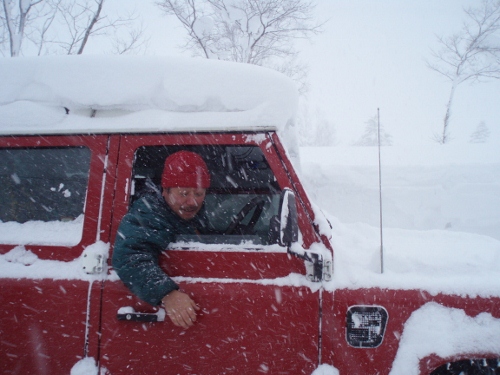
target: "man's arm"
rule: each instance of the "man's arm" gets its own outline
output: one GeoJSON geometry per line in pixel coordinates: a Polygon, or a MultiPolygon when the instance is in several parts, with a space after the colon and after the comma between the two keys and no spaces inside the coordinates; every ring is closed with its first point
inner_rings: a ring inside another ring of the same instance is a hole
{"type": "Polygon", "coordinates": [[[123,218],[118,229],[113,251],[112,264],[119,277],[130,290],[141,299],[155,306],[160,304],[163,297],[174,290],[178,289],[177,284],[159,267],[159,258],[162,251],[166,249],[173,237],[173,230],[169,226],[162,200],[161,194],[151,194],[143,197],[134,202],[129,211],[123,218]]]}
{"type": "Polygon", "coordinates": [[[163,297],[174,290],[178,289],[177,284],[167,275],[163,271],[159,266],[159,257],[162,251],[168,244],[169,240],[155,229],[147,227],[136,218],[132,212],[125,216],[120,225],[114,246],[112,262],[114,268],[120,278],[131,291],[141,299],[153,305],[159,305],[163,297]]]}
{"type": "MultiPolygon", "coordinates": [[[[162,271],[158,264],[158,258],[161,252],[153,250],[158,247],[150,242],[141,240],[146,235],[137,228],[133,230],[128,226],[137,227],[133,223],[133,218],[126,217],[120,226],[127,235],[125,235],[119,231],[116,239],[112,263],[120,278],[134,294],[143,300],[153,305],[163,304],[168,316],[175,325],[186,329],[192,326],[196,320],[196,311],[200,309],[187,294],[180,292],[176,283],[162,271]]],[[[152,235],[146,237],[151,239],[152,235]]]]}
{"type": "Polygon", "coordinates": [[[179,228],[174,228],[172,223],[167,219],[168,214],[159,202],[152,199],[142,198],[134,204],[129,213],[123,218],[118,231],[113,253],[112,264],[120,278],[133,293],[143,300],[153,305],[163,304],[168,315],[175,325],[185,328],[192,326],[196,319],[196,311],[200,309],[187,294],[178,291],[179,287],[159,266],[159,257],[173,239],[179,228]]]}

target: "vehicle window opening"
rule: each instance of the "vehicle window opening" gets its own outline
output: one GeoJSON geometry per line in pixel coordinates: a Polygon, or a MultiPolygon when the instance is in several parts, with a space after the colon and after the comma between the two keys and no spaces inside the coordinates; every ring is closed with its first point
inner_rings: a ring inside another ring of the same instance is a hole
{"type": "Polygon", "coordinates": [[[239,244],[243,242],[248,242],[258,245],[266,245],[271,244],[269,236],[271,217],[277,215],[281,190],[260,148],[256,146],[210,145],[201,146],[144,146],[137,149],[134,160],[131,199],[130,203],[137,199],[152,186],[156,189],[161,189],[160,184],[165,159],[171,154],[181,150],[186,150],[198,153],[206,163],[211,175],[211,185],[207,192],[205,204],[213,230],[209,235],[197,236],[182,236],[178,238],[178,242],[190,242],[239,244]]]}
{"type": "Polygon", "coordinates": [[[83,216],[89,176],[91,150],[85,147],[56,147],[52,148],[4,148],[0,150],[0,242],[22,244],[30,243],[45,244],[43,238],[50,238],[50,244],[59,245],[76,245],[81,240],[83,225],[83,216]],[[51,236],[47,234],[53,230],[57,231],[59,235],[51,236]],[[35,237],[43,231],[46,235],[35,237]],[[69,224],[61,228],[61,223],[69,224]]]}

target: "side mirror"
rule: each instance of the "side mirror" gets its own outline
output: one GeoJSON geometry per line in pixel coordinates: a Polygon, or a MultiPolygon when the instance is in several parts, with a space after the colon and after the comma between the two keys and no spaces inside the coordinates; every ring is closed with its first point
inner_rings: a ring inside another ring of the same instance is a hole
{"type": "Polygon", "coordinates": [[[289,189],[284,189],[281,194],[279,209],[278,215],[271,218],[270,229],[270,235],[271,243],[276,243],[287,248],[287,252],[306,261],[306,277],[313,282],[327,281],[331,280],[332,268],[332,262],[330,257],[324,260],[324,254],[309,250],[300,249],[299,247],[291,249],[292,244],[298,241],[298,218],[295,194],[289,189]]]}
{"type": "Polygon", "coordinates": [[[279,228],[279,244],[288,248],[294,243],[298,241],[298,219],[295,195],[292,190],[286,188],[281,193],[278,217],[280,225],[279,228]]]}

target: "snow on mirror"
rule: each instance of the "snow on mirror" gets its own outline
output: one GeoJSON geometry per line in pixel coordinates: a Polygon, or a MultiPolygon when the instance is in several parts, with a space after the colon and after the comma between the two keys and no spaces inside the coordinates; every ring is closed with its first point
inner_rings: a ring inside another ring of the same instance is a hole
{"type": "Polygon", "coordinates": [[[72,246],[78,244],[81,240],[83,228],[83,214],[90,167],[90,149],[83,147],[59,147],[55,148],[8,148],[0,149],[0,242],[6,244],[30,244],[72,246]]]}
{"type": "Polygon", "coordinates": [[[289,248],[292,244],[298,240],[298,217],[296,205],[295,196],[293,192],[289,189],[284,189],[281,195],[280,202],[280,209],[279,218],[280,216],[279,242],[280,244],[289,248]]]}

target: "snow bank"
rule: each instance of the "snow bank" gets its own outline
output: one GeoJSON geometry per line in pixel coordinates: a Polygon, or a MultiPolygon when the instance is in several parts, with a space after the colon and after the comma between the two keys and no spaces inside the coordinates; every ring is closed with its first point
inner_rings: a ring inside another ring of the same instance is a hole
{"type": "MultiPolygon", "coordinates": [[[[442,230],[473,233],[487,235],[500,240],[500,154],[496,144],[465,144],[441,146],[382,147],[382,181],[383,223],[385,227],[418,230],[442,230]]],[[[378,227],[380,222],[378,156],[376,147],[342,147],[338,148],[300,148],[302,180],[315,203],[344,223],[362,222],[378,227]]]]}
{"type": "Polygon", "coordinates": [[[46,57],[8,59],[0,60],[1,67],[0,78],[3,84],[0,93],[0,101],[2,105],[20,101],[28,101],[63,106],[72,109],[92,108],[98,110],[109,109],[118,109],[136,111],[147,109],[157,109],[174,112],[234,112],[250,110],[266,103],[283,104],[280,112],[288,111],[296,104],[293,84],[282,75],[272,70],[251,65],[201,59],[161,57],[105,56],[52,56],[46,57]]]}
{"type": "MultiPolygon", "coordinates": [[[[445,145],[416,143],[412,145],[398,146],[386,146],[381,148],[381,154],[382,168],[389,166],[401,166],[405,167],[418,166],[487,165],[500,164],[500,153],[496,144],[481,143],[477,144],[455,142],[445,145]]],[[[378,166],[378,148],[365,146],[339,146],[335,147],[300,147],[301,160],[303,164],[319,163],[323,166],[378,166]]]]}
{"type": "Polygon", "coordinates": [[[467,233],[457,233],[441,230],[421,231],[387,228],[384,232],[384,273],[380,274],[380,242],[379,229],[362,223],[352,224],[343,224],[334,217],[329,215],[333,228],[332,244],[335,250],[334,259],[334,278],[329,288],[362,288],[377,287],[395,289],[423,289],[433,294],[440,293],[488,297],[493,296],[500,296],[500,241],[490,237],[467,233]]]}
{"type": "MultiPolygon", "coordinates": [[[[380,222],[378,152],[377,147],[363,147],[301,148],[301,178],[315,205],[325,213],[333,227],[331,233],[334,250],[334,278],[329,288],[356,288],[375,287],[403,289],[424,289],[434,294],[439,292],[463,295],[500,296],[500,165],[500,154],[495,144],[462,144],[444,146],[382,147],[382,180],[384,273],[380,275],[380,222]]],[[[327,231],[327,226],[323,224],[322,229],[327,231]]]]}
{"type": "Polygon", "coordinates": [[[398,351],[391,370],[390,375],[419,375],[419,361],[433,353],[443,358],[448,358],[455,355],[477,353],[500,353],[500,319],[493,318],[490,314],[482,313],[474,317],[467,316],[463,310],[447,308],[435,303],[428,303],[413,313],[405,324],[398,351]]]}
{"type": "Polygon", "coordinates": [[[9,59],[0,59],[0,135],[25,134],[51,134],[133,132],[239,131],[244,130],[259,131],[278,130],[293,160],[298,158],[298,143],[296,139],[295,118],[298,100],[296,84],[285,76],[273,70],[253,65],[214,60],[173,57],[101,56],[79,56],[51,56],[9,59]]]}

